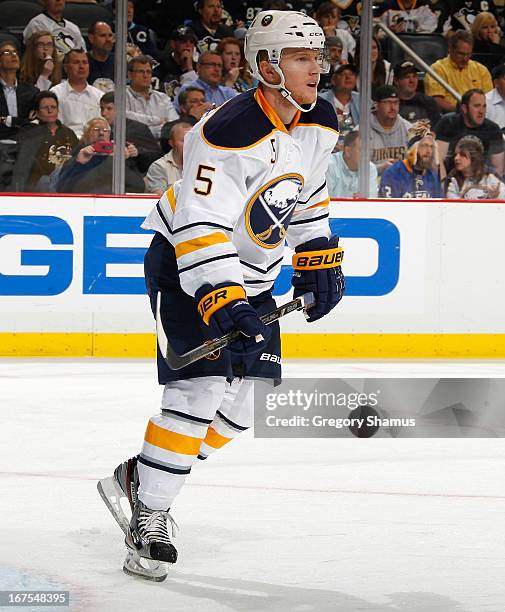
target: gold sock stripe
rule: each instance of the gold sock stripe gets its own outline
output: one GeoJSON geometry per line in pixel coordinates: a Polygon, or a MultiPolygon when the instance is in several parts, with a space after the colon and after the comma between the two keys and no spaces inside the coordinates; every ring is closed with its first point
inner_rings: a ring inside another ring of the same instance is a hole
{"type": "Polygon", "coordinates": [[[210,425],[207,431],[207,434],[203,442],[209,446],[215,449],[219,449],[220,448],[232,440],[234,438],[227,438],[216,432],[210,425]]]}
{"type": "Polygon", "coordinates": [[[202,440],[199,438],[195,438],[167,430],[149,421],[145,435],[145,441],[152,445],[163,449],[169,451],[182,454],[195,456],[198,455],[199,450],[202,440]]]}

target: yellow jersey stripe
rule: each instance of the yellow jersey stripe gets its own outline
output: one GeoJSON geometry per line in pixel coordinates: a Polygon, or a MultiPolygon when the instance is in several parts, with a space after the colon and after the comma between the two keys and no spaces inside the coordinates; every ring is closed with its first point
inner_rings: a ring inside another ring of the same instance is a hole
{"type": "Polygon", "coordinates": [[[196,456],[198,454],[202,440],[167,430],[149,421],[145,435],[145,441],[154,446],[173,452],[188,455],[196,456]]]}
{"type": "Polygon", "coordinates": [[[233,439],[229,438],[223,436],[215,431],[212,427],[208,427],[207,434],[204,440],[204,443],[211,447],[215,449],[219,449],[220,448],[233,439]]]}
{"type": "Polygon", "coordinates": [[[175,212],[176,204],[176,200],[174,192],[173,185],[165,192],[165,193],[171,209],[174,213],[175,212]]]}
{"type": "Polygon", "coordinates": [[[200,249],[213,245],[223,243],[230,242],[224,233],[220,232],[216,232],[195,238],[182,242],[175,246],[175,254],[177,258],[200,249]]]}
{"type": "Polygon", "coordinates": [[[308,207],[306,210],[312,209],[318,207],[324,207],[329,206],[330,200],[330,198],[329,197],[324,200],[308,207]]]}

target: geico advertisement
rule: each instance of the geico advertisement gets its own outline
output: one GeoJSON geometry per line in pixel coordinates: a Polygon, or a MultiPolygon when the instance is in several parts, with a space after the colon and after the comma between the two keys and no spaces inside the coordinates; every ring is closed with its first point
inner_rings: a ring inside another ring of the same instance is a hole
{"type": "MultiPolygon", "coordinates": [[[[2,197],[0,204],[0,310],[12,312],[88,312],[109,307],[114,311],[144,309],[144,300],[134,299],[145,296],[143,273],[143,256],[153,234],[139,227],[156,201],[150,198],[20,197],[2,197]]],[[[422,206],[392,206],[387,203],[331,203],[330,222],[333,233],[339,235],[345,251],[343,268],[347,279],[346,297],[341,307],[342,312],[379,313],[416,312],[422,297],[424,276],[423,261],[418,255],[425,248],[425,212],[422,206]]],[[[291,251],[286,247],[285,263],[273,289],[276,296],[286,295],[291,289],[291,251]]]]}

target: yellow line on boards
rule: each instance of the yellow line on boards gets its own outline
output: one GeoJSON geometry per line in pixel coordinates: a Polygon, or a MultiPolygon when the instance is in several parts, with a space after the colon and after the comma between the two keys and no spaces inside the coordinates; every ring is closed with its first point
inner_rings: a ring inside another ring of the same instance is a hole
{"type": "MultiPolygon", "coordinates": [[[[505,358],[505,334],[282,334],[283,356],[284,358],[353,359],[390,359],[401,358],[424,359],[434,358],[455,359],[459,358],[476,359],[496,359],[505,358]]],[[[20,333],[0,333],[0,357],[119,357],[138,358],[153,357],[155,353],[155,339],[153,334],[113,333],[20,333]]]]}

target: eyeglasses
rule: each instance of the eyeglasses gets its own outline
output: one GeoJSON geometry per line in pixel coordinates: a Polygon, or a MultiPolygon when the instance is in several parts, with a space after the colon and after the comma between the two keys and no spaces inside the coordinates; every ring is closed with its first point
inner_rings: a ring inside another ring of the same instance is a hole
{"type": "Polygon", "coordinates": [[[52,42],[45,43],[43,42],[37,42],[35,46],[40,49],[42,48],[46,49],[47,48],[54,48],[54,43],[52,42]]]}
{"type": "Polygon", "coordinates": [[[105,134],[110,132],[110,129],[108,128],[102,128],[94,127],[89,130],[97,134],[105,134]]]}
{"type": "Polygon", "coordinates": [[[13,50],[4,50],[0,53],[3,55],[12,56],[17,56],[19,55],[17,51],[13,50]]]}
{"type": "Polygon", "coordinates": [[[222,68],[222,63],[212,62],[200,62],[199,65],[204,66],[216,68],[222,68]]]}

